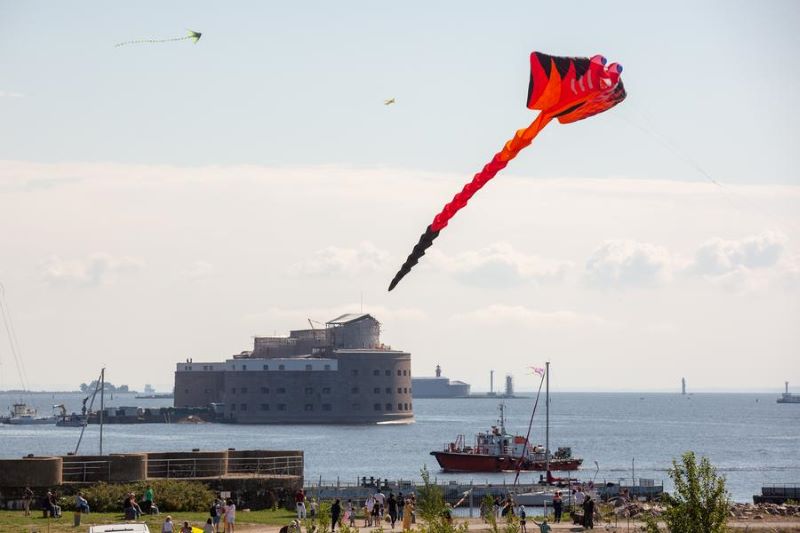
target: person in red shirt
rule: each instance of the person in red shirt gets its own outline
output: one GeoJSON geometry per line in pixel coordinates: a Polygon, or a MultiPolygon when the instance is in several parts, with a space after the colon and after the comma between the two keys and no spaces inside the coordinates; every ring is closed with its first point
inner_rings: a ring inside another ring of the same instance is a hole
{"type": "Polygon", "coordinates": [[[295,497],[297,516],[298,519],[305,519],[306,517],[305,495],[302,488],[296,492],[295,497]]]}

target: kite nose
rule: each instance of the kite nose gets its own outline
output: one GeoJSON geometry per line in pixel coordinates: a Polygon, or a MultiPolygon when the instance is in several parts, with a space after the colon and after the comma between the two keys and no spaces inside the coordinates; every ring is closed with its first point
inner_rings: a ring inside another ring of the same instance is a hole
{"type": "Polygon", "coordinates": [[[616,84],[619,79],[624,67],[617,63],[612,63],[608,68],[608,75],[611,80],[613,84],[616,84]]]}
{"type": "Polygon", "coordinates": [[[592,56],[591,61],[593,63],[597,63],[604,66],[607,64],[607,59],[603,56],[599,54],[592,56]]]}

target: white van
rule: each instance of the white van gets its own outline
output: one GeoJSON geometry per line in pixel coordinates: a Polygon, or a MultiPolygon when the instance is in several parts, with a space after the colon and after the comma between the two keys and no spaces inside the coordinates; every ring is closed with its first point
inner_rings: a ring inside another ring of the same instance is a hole
{"type": "Polygon", "coordinates": [[[147,525],[143,523],[128,523],[126,524],[112,524],[91,526],[88,533],[151,533],[147,525]]]}

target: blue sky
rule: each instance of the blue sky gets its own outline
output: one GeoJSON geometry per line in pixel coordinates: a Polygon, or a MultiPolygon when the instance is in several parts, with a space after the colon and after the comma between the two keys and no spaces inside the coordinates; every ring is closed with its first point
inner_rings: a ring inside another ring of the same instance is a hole
{"type": "MultiPolygon", "coordinates": [[[[415,373],[426,376],[439,362],[450,377],[483,384],[489,368],[518,375],[523,389],[525,368],[549,358],[568,381],[552,385],[570,389],[677,389],[682,375],[697,389],[781,388],[784,379],[800,383],[796,358],[800,340],[800,178],[798,174],[798,70],[800,4],[793,2],[549,2],[358,2],[248,3],[176,2],[0,2],[0,270],[33,387],[68,386],[86,381],[105,363],[112,381],[169,388],[174,361],[217,360],[248,348],[253,334],[282,333],[359,308],[360,301],[384,323],[384,341],[412,352],[415,373]],[[435,213],[513,134],[536,118],[525,106],[531,50],[563,55],[603,55],[622,64],[628,99],[607,113],[572,125],[552,124],[453,220],[428,257],[389,295],[385,286],[435,213]],[[114,48],[117,41],[184,36],[187,27],[204,33],[200,41],[114,48]],[[55,370],[49,374],[30,371],[43,365],[55,370]],[[711,185],[703,171],[724,186],[711,185]]],[[[0,388],[19,386],[4,339],[0,335],[0,388]]]]}
{"type": "Polygon", "coordinates": [[[104,161],[192,165],[249,163],[275,165],[317,164],[384,165],[469,173],[478,168],[517,129],[534,117],[524,106],[531,49],[566,55],[602,54],[623,64],[629,100],[611,115],[565,128],[548,129],[531,153],[513,163],[513,171],[533,176],[570,172],[585,176],[646,176],[698,180],[704,178],[656,138],[662,136],[724,183],[797,183],[796,126],[800,111],[786,100],[800,91],[796,61],[800,36],[795,30],[800,9],[796,2],[676,2],[660,5],[637,2],[509,2],[500,7],[482,2],[310,2],[294,3],[256,2],[229,4],[195,1],[118,3],[0,2],[0,63],[3,91],[25,97],[0,99],[5,124],[0,135],[0,158],[42,161],[104,161]],[[182,43],[114,48],[113,43],[131,39],[179,36],[189,27],[205,34],[199,44],[182,43]],[[395,96],[398,105],[384,109],[381,102],[395,96]]]}

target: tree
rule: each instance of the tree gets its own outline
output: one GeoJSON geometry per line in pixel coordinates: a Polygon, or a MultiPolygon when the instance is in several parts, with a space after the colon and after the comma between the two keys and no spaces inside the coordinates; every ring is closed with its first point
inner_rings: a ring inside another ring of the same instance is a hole
{"type": "MultiPolygon", "coordinates": [[[[665,495],[666,509],[662,517],[669,531],[675,533],[721,533],[726,531],[729,503],[729,496],[725,487],[725,477],[719,475],[706,457],[701,457],[699,464],[694,453],[690,451],[683,454],[680,461],[674,460],[669,473],[674,485],[674,495],[665,495]]],[[[655,526],[655,520],[648,520],[648,528],[651,532],[655,526]]]]}
{"type": "Polygon", "coordinates": [[[452,517],[452,508],[446,503],[442,489],[430,481],[430,475],[426,467],[422,467],[421,474],[424,485],[417,490],[417,508],[418,514],[425,524],[417,524],[417,529],[423,533],[467,533],[467,523],[456,524],[452,517]]]}

